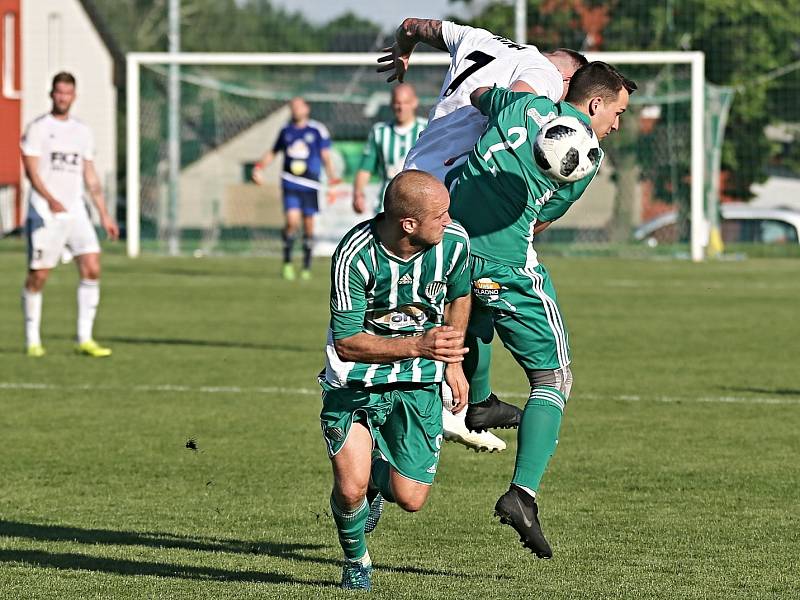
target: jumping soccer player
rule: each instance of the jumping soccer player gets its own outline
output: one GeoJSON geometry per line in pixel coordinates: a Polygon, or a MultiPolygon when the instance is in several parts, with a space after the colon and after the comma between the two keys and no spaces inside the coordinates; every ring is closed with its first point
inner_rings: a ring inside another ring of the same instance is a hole
{"type": "Polygon", "coordinates": [[[391,107],[394,114],[394,121],[376,123],[372,128],[364,150],[359,168],[354,180],[353,207],[356,213],[363,213],[366,207],[364,190],[372,174],[378,174],[382,180],[382,185],[375,207],[376,214],[382,210],[384,193],[387,185],[403,168],[406,156],[427,124],[427,120],[415,115],[419,103],[415,90],[410,84],[404,83],[392,88],[391,107]]]}
{"type": "Polygon", "coordinates": [[[331,506],[345,560],[341,584],[343,588],[370,589],[372,568],[364,534],[374,529],[385,500],[399,504],[405,511],[414,512],[423,506],[436,473],[442,439],[440,382],[445,379],[454,392],[454,411],[463,410],[469,391],[461,364],[466,351],[463,340],[471,303],[468,268],[469,240],[462,227],[448,216],[449,196],[443,184],[428,174],[410,169],[395,177],[386,190],[384,212],[348,231],[338,246],[331,264],[331,317],[326,350],[326,369],[320,377],[323,390],[322,429],[332,463],[334,479],[331,506]]]}
{"type": "Polygon", "coordinates": [[[319,210],[318,202],[319,180],[323,163],[330,184],[337,183],[330,155],[331,142],[329,132],[323,124],[310,119],[310,108],[303,98],[295,97],[290,101],[291,121],[280,132],[271,150],[267,151],[253,169],[252,180],[259,185],[263,184],[263,170],[275,159],[277,152],[283,152],[282,191],[286,222],[283,234],[283,260],[282,275],[284,279],[294,280],[296,276],[292,260],[293,248],[302,217],[303,235],[303,268],[301,272],[301,279],[310,279],[314,229],[314,217],[319,210]]]}
{"type": "Polygon", "coordinates": [[[112,350],[101,346],[94,340],[92,332],[100,297],[100,248],[98,238],[84,202],[84,190],[88,191],[98,211],[102,226],[111,240],[118,239],[118,227],[107,211],[101,185],[93,164],[95,150],[92,133],[87,126],[69,114],[76,97],[76,80],[70,73],[60,72],[54,76],[50,95],[52,102],[51,112],[39,117],[28,125],[21,142],[22,160],[31,188],[26,226],[29,268],[22,294],[22,304],[25,322],[26,352],[29,357],[43,357],[45,353],[40,334],[43,290],[51,269],[55,268],[66,250],[75,257],[80,277],[77,293],[78,316],[76,353],[92,357],[108,357],[112,350]]]}
{"type": "MultiPolygon", "coordinates": [[[[450,53],[452,61],[443,83],[438,101],[430,112],[428,128],[408,155],[404,167],[430,172],[442,181],[454,165],[462,164],[486,127],[488,119],[470,104],[470,92],[478,87],[498,85],[508,87],[513,90],[546,96],[556,103],[565,97],[573,72],[588,61],[580,53],[564,48],[541,54],[535,46],[518,44],[485,30],[460,25],[447,21],[407,18],[396,31],[394,44],[379,61],[387,63],[378,71],[392,71],[389,81],[396,79],[402,82],[409,65],[409,61],[416,44],[421,42],[450,53]]],[[[476,450],[503,451],[506,446],[505,442],[487,430],[482,432],[474,432],[464,420],[470,416],[466,411],[454,416],[445,410],[443,416],[445,438],[465,445],[476,450]]],[[[470,412],[481,411],[480,423],[507,428],[518,426],[522,412],[515,406],[501,401],[492,395],[481,405],[470,405],[470,412]]]]}
{"type": "MultiPolygon", "coordinates": [[[[516,466],[510,489],[495,503],[496,514],[518,532],[523,544],[541,558],[550,558],[553,553],[541,530],[535,497],[543,474],[556,447],[562,417],[572,384],[568,338],[549,273],[537,260],[532,237],[562,215],[580,198],[598,170],[602,155],[593,174],[574,183],[562,184],[546,176],[535,163],[533,147],[539,129],[554,117],[566,115],[578,118],[601,139],[619,129],[619,117],[628,107],[629,95],[637,86],[606,63],[592,62],[575,72],[565,102],[554,103],[549,99],[499,88],[479,88],[472,93],[472,101],[491,121],[451,187],[453,217],[460,220],[472,238],[471,274],[474,302],[466,340],[470,350],[464,365],[470,385],[470,403],[480,403],[491,394],[489,375],[492,340],[495,330],[528,377],[532,389],[519,426],[516,466]]],[[[478,431],[487,426],[467,415],[468,426],[478,431]]]]}

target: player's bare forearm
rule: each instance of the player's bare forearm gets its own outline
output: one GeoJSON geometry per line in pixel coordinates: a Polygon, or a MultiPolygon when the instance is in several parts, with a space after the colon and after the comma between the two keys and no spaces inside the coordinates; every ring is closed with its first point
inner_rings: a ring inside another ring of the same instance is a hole
{"type": "Polygon", "coordinates": [[[485,87],[480,87],[471,92],[470,97],[470,102],[474,107],[479,108],[479,102],[482,95],[487,92],[492,88],[483,86],[485,87]]]}
{"type": "Polygon", "coordinates": [[[84,161],[84,180],[86,188],[102,219],[108,217],[105,200],[100,182],[92,163],[88,161],[84,161]]]}
{"type": "Polygon", "coordinates": [[[38,162],[39,158],[35,156],[27,156],[23,155],[22,159],[25,172],[30,182],[33,189],[52,206],[54,203],[59,204],[55,198],[47,189],[38,172],[38,162]]]}
{"type": "Polygon", "coordinates": [[[414,46],[418,43],[424,43],[430,46],[443,51],[448,51],[442,35],[442,23],[440,20],[411,18],[406,18],[396,31],[395,36],[398,44],[401,49],[410,53],[414,46]]]}
{"type": "Polygon", "coordinates": [[[359,214],[363,213],[366,207],[365,204],[365,188],[371,176],[370,172],[362,169],[357,172],[354,179],[353,200],[353,208],[355,212],[359,214]]]}
{"type": "Polygon", "coordinates": [[[333,165],[330,149],[321,149],[321,155],[324,165],[327,177],[328,177],[329,183],[337,179],[333,165]]]}
{"type": "Polygon", "coordinates": [[[537,223],[534,227],[534,235],[538,234],[543,231],[547,229],[552,223],[552,221],[544,221],[546,222],[541,222],[537,223]]]}
{"type": "Polygon", "coordinates": [[[364,333],[360,333],[349,337],[333,341],[336,351],[340,358],[346,361],[368,363],[389,363],[410,358],[415,358],[419,356],[416,337],[394,338],[386,338],[364,333]]]}
{"type": "Polygon", "coordinates": [[[461,333],[462,337],[466,333],[471,307],[471,294],[466,295],[455,299],[445,306],[445,323],[461,333]]]}
{"type": "Polygon", "coordinates": [[[384,364],[406,359],[422,357],[447,363],[461,362],[468,351],[463,345],[463,332],[447,326],[429,328],[423,335],[390,338],[362,333],[333,341],[339,359],[352,362],[373,363],[384,364]]]}

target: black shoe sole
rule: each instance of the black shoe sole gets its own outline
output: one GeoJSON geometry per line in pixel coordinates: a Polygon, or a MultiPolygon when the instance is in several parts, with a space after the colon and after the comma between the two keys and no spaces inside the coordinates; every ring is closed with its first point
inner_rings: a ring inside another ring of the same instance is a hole
{"type": "Polygon", "coordinates": [[[489,427],[483,427],[479,429],[473,428],[466,424],[467,428],[471,431],[478,433],[482,433],[490,430],[491,429],[502,429],[506,430],[511,429],[518,429],[519,424],[513,425],[501,425],[489,427]]]}
{"type": "MultiPolygon", "coordinates": [[[[539,558],[544,560],[548,560],[552,558],[552,552],[548,554],[540,550],[537,550],[529,540],[520,534],[520,541],[523,547],[529,550],[539,558]]],[[[514,526],[513,521],[510,514],[496,506],[495,509],[494,515],[499,518],[501,524],[507,525],[511,526],[519,535],[519,533],[514,526]]]]}

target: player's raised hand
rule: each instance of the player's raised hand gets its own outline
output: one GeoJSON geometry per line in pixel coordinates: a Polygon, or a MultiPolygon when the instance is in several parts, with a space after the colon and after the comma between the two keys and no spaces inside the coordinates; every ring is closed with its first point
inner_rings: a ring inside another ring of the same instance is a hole
{"type": "Polygon", "coordinates": [[[387,78],[387,82],[392,82],[396,80],[401,83],[404,81],[405,74],[408,69],[410,56],[413,48],[407,49],[402,48],[397,42],[390,47],[381,50],[387,54],[378,59],[378,63],[383,63],[376,70],[380,73],[392,71],[391,75],[387,78]]]}
{"type": "Polygon", "coordinates": [[[422,357],[447,363],[455,363],[464,361],[464,356],[469,350],[463,344],[463,333],[450,326],[442,326],[429,329],[423,336],[417,337],[417,350],[422,357]]]}

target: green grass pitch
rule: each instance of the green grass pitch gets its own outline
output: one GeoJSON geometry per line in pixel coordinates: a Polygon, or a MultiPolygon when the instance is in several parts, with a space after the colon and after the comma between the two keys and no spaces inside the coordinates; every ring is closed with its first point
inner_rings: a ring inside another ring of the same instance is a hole
{"type": "MultiPolygon", "coordinates": [[[[96,338],[114,348],[111,359],[97,360],[73,356],[76,270],[59,266],[45,291],[43,333],[48,355],[39,361],[23,357],[19,298],[25,260],[18,242],[2,241],[0,255],[0,598],[339,598],[340,552],[328,506],[330,472],[317,420],[320,404],[315,376],[322,364],[328,289],[326,261],[318,261],[313,282],[282,282],[276,261],[266,259],[145,257],[132,262],[113,252],[106,255],[96,338]]],[[[538,561],[522,549],[514,532],[492,518],[493,503],[507,486],[513,468],[516,434],[502,431],[510,450],[500,455],[478,455],[447,443],[428,506],[412,516],[390,506],[369,542],[375,566],[375,598],[710,599],[800,598],[800,264],[795,260],[757,260],[692,264],[681,261],[547,259],[572,336],[575,382],[557,451],[541,490],[541,520],[556,554],[551,562],[538,561]]],[[[524,375],[499,347],[493,381],[500,395],[522,405],[527,393],[524,375]]]]}

